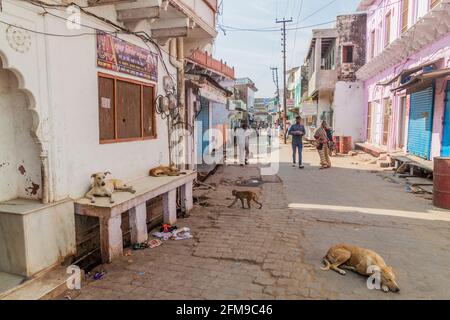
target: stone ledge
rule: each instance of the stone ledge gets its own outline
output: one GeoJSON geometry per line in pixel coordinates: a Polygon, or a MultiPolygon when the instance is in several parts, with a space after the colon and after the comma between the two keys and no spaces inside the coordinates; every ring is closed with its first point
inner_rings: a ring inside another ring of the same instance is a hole
{"type": "Polygon", "coordinates": [[[384,154],[387,154],[387,150],[383,149],[368,143],[355,143],[355,149],[363,151],[377,158],[384,154]]]}

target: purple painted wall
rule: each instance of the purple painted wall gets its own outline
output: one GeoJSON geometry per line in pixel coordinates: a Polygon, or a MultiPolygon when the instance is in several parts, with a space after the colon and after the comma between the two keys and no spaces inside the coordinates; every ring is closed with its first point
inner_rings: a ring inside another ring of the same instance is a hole
{"type": "MultiPolygon", "coordinates": [[[[397,140],[399,128],[397,126],[399,114],[399,96],[395,96],[390,92],[391,86],[382,87],[375,84],[384,79],[389,79],[398,74],[403,70],[426,61],[431,61],[437,59],[441,59],[439,68],[450,67],[450,32],[445,37],[424,48],[417,53],[412,55],[400,63],[393,67],[386,69],[376,76],[364,82],[366,107],[365,108],[365,116],[367,119],[367,106],[368,102],[377,100],[384,97],[391,97],[392,101],[392,115],[390,124],[390,128],[388,144],[388,150],[393,152],[397,147],[397,140]]],[[[440,155],[440,143],[442,136],[442,118],[444,110],[444,99],[446,79],[441,79],[436,82],[436,90],[433,123],[433,137],[431,155],[433,157],[440,155]]]]}

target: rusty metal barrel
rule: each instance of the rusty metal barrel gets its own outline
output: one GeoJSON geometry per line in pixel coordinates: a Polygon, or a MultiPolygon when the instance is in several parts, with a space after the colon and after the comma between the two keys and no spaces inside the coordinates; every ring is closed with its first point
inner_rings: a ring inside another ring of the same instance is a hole
{"type": "Polygon", "coordinates": [[[342,154],[348,154],[352,149],[352,137],[350,136],[341,136],[340,139],[340,145],[339,152],[342,154]]]}
{"type": "Polygon", "coordinates": [[[434,159],[433,182],[433,205],[440,208],[446,209],[450,209],[450,157],[436,157],[434,159]]]}

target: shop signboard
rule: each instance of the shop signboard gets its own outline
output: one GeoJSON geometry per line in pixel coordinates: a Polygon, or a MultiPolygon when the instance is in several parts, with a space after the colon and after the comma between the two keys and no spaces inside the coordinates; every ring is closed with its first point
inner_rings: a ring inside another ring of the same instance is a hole
{"type": "Polygon", "coordinates": [[[309,116],[316,115],[317,113],[317,103],[314,101],[307,101],[301,103],[301,109],[300,107],[301,112],[300,112],[302,116],[309,116]]]}
{"type": "Polygon", "coordinates": [[[158,55],[150,51],[128,42],[109,34],[97,30],[97,65],[98,67],[146,79],[154,82],[158,82],[158,55]]]}

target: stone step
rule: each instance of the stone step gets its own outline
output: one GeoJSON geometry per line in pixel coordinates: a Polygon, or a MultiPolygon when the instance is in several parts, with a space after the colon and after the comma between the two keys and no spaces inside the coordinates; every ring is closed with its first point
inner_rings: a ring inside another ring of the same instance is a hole
{"type": "MultiPolygon", "coordinates": [[[[67,289],[66,281],[70,276],[70,274],[66,273],[67,269],[66,267],[56,267],[37,276],[29,280],[24,282],[20,285],[5,292],[0,295],[0,300],[49,300],[57,297],[64,293],[67,289]]],[[[85,279],[81,270],[81,280],[85,279]]]]}
{"type": "Polygon", "coordinates": [[[425,185],[423,186],[429,185],[433,186],[433,180],[419,177],[405,177],[406,180],[409,185],[425,185]]]}

